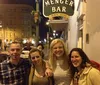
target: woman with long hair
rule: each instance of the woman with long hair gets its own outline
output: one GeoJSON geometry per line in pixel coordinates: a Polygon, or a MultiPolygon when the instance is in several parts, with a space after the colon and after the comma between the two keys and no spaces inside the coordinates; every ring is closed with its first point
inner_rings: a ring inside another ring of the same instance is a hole
{"type": "Polygon", "coordinates": [[[45,75],[46,67],[46,63],[43,59],[42,51],[40,51],[40,50],[36,48],[32,48],[32,49],[29,53],[29,57],[31,62],[31,66],[29,76],[29,84],[27,85],[54,85],[53,77],[49,77],[45,75]]]}
{"type": "Polygon", "coordinates": [[[100,83],[100,71],[98,69],[94,68],[94,67],[89,59],[85,53],[81,48],[74,48],[70,51],[69,58],[69,62],[72,76],[72,80],[71,85],[99,85],[100,83]]]}
{"type": "Polygon", "coordinates": [[[69,85],[71,80],[71,76],[69,71],[68,56],[67,47],[65,45],[64,41],[61,39],[55,39],[51,42],[50,46],[49,57],[49,62],[53,71],[54,75],[55,83],[55,85],[69,85]]]}

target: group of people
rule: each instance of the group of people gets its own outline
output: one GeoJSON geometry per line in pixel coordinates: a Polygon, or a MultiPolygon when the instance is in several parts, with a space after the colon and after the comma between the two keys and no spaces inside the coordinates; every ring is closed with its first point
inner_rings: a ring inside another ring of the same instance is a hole
{"type": "Polygon", "coordinates": [[[29,59],[24,59],[20,57],[22,51],[22,47],[20,43],[16,42],[12,42],[10,46],[9,47],[8,51],[9,53],[9,57],[1,63],[0,64],[0,85],[99,85],[100,81],[100,71],[96,68],[95,67],[91,62],[85,53],[81,48],[73,48],[68,54],[68,51],[63,41],[64,40],[59,39],[55,39],[51,42],[50,46],[49,55],[48,54],[49,59],[50,60],[46,61],[42,58],[44,57],[42,50],[37,47],[38,48],[32,48],[29,53],[29,59]]]}

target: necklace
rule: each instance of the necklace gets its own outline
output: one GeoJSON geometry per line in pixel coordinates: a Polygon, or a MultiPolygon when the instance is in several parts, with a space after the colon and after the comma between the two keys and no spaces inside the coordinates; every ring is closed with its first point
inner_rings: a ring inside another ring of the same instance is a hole
{"type": "Polygon", "coordinates": [[[43,78],[45,76],[44,71],[41,70],[39,73],[35,68],[35,75],[38,77],[43,78]]]}

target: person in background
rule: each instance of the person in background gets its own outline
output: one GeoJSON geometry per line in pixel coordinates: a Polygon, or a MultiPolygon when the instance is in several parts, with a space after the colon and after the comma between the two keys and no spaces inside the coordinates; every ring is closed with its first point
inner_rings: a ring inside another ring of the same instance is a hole
{"type": "Polygon", "coordinates": [[[63,41],[64,40],[59,39],[55,39],[51,42],[50,46],[49,61],[50,64],[54,74],[55,84],[56,85],[70,85],[71,80],[71,76],[68,62],[68,53],[65,45],[63,41]]]}
{"type": "MultiPolygon", "coordinates": [[[[27,80],[28,70],[31,66],[31,65],[28,59],[25,59],[20,57],[22,52],[22,45],[18,42],[12,42],[9,47],[8,52],[9,57],[7,59],[0,63],[0,85],[27,85],[27,80]]],[[[48,67],[45,73],[46,74],[49,76],[52,74],[50,70],[49,71],[48,67]]]]}
{"type": "Polygon", "coordinates": [[[41,52],[42,50],[43,60],[45,56],[44,53],[44,47],[42,43],[39,43],[37,46],[37,50],[38,48],[41,52]]]}
{"type": "Polygon", "coordinates": [[[7,38],[6,41],[4,43],[4,50],[6,51],[9,46],[9,43],[7,38]]]}
{"type": "Polygon", "coordinates": [[[40,43],[37,45],[37,49],[41,50],[42,52],[44,49],[44,47],[42,43],[40,43]]]}
{"type": "Polygon", "coordinates": [[[54,85],[54,82],[53,77],[49,77],[45,75],[46,67],[46,63],[43,59],[42,51],[36,48],[32,48],[32,49],[29,53],[29,57],[31,61],[31,67],[29,75],[29,84],[27,85],[54,85]]]}
{"type": "Polygon", "coordinates": [[[23,50],[25,50],[29,51],[34,47],[34,43],[33,45],[29,40],[28,42],[24,44],[24,46],[23,50]]]}
{"type": "Polygon", "coordinates": [[[100,85],[100,71],[92,66],[91,62],[85,53],[81,48],[74,48],[70,51],[69,58],[69,62],[72,76],[72,80],[71,85],[100,85]]]}

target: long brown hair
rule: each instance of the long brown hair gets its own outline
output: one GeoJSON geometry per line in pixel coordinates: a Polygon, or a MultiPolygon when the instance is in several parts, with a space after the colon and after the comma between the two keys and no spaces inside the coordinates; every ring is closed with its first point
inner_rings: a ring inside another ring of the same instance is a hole
{"type": "Polygon", "coordinates": [[[70,67],[72,74],[72,78],[77,70],[77,68],[72,65],[71,59],[71,55],[73,51],[74,51],[78,52],[82,59],[81,68],[85,68],[87,65],[91,65],[91,62],[88,57],[85,53],[81,48],[74,48],[70,51],[69,56],[69,61],[70,67]]]}

